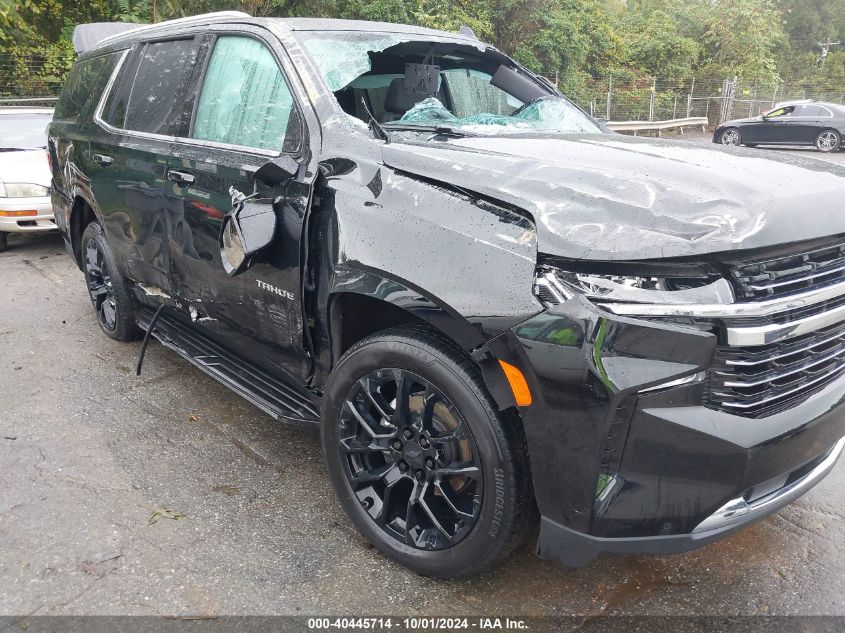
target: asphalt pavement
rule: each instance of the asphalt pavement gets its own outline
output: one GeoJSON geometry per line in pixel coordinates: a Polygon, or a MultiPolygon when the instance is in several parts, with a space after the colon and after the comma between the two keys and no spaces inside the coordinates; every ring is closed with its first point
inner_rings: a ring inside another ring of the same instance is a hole
{"type": "MultiPolygon", "coordinates": [[[[316,434],[280,424],[153,341],[140,378],[133,373],[139,345],[114,342],[98,331],[80,272],[65,252],[57,235],[10,237],[10,251],[0,254],[0,615],[63,614],[131,614],[205,618],[228,614],[560,615],[587,618],[602,615],[845,615],[845,463],[838,464],[828,478],[803,498],[769,518],[721,542],[691,553],[667,557],[609,557],[577,571],[537,559],[530,542],[495,570],[475,578],[449,582],[422,578],[385,559],[359,536],[338,506],[326,475],[316,434]]],[[[845,163],[845,152],[826,159],[845,163]]]]}

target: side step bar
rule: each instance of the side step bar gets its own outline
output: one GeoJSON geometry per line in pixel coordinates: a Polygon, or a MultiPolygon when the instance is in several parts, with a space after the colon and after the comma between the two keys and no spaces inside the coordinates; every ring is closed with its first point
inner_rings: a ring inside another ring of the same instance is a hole
{"type": "MultiPolygon", "coordinates": [[[[292,385],[241,358],[198,330],[183,323],[165,310],[155,324],[152,334],[162,345],[172,350],[197,367],[258,407],[274,418],[300,425],[311,427],[319,424],[319,413],[316,398],[303,388],[292,385]]],[[[138,321],[139,327],[146,331],[153,315],[152,311],[144,309],[138,321]]]]}

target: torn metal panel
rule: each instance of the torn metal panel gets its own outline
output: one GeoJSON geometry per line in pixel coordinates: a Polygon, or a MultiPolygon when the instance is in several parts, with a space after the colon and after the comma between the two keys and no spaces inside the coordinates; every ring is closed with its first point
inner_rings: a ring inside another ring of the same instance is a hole
{"type": "Polygon", "coordinates": [[[457,320],[454,337],[470,348],[537,313],[541,308],[531,291],[537,254],[536,231],[533,223],[511,209],[469,196],[457,189],[411,175],[383,169],[372,172],[366,167],[329,178],[327,183],[333,203],[332,250],[324,253],[332,258],[334,276],[332,292],[378,293],[379,298],[396,301],[425,320],[439,318],[441,309],[457,320]],[[424,301],[404,301],[409,288],[424,301]],[[380,295],[390,287],[389,299],[380,295]],[[383,283],[373,285],[372,279],[382,279],[383,283]],[[425,308],[427,301],[438,309],[425,308]],[[369,187],[376,180],[380,187],[369,187]]]}
{"type": "Polygon", "coordinates": [[[451,183],[524,208],[536,220],[539,252],[575,259],[630,260],[693,256],[813,239],[845,232],[845,219],[840,212],[845,171],[841,165],[799,157],[727,150],[677,141],[654,140],[613,135],[538,136],[441,138],[435,141],[394,143],[381,148],[386,166],[451,183]],[[796,209],[814,209],[813,214],[799,213],[796,209]]]}
{"type": "Polygon", "coordinates": [[[161,288],[154,286],[147,286],[140,283],[136,285],[146,296],[164,299],[171,299],[171,296],[163,291],[161,288]]]}

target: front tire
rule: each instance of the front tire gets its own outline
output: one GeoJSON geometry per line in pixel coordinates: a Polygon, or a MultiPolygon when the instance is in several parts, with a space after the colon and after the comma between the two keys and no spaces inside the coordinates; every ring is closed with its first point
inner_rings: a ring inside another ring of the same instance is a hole
{"type": "Polygon", "coordinates": [[[132,341],[138,338],[139,330],[136,324],[136,305],[130,289],[120,272],[101,225],[93,221],[86,228],[81,239],[81,249],[84,275],[90,298],[101,329],[110,337],[119,341],[132,341]]]}
{"type": "Polygon", "coordinates": [[[7,250],[8,246],[7,237],[7,233],[5,232],[0,232],[0,252],[4,252],[7,250]]]}
{"type": "Polygon", "coordinates": [[[719,142],[724,145],[729,146],[738,146],[742,144],[741,132],[738,128],[730,127],[722,131],[720,137],[719,142]]]}
{"type": "Polygon", "coordinates": [[[524,437],[517,417],[499,412],[483,383],[478,368],[456,345],[437,332],[421,326],[395,328],[369,337],[353,346],[341,359],[327,383],[322,406],[321,438],[328,468],[339,501],[358,530],[381,552],[421,575],[454,578],[475,574],[495,564],[522,542],[534,506],[524,437]]]}
{"type": "Polygon", "coordinates": [[[825,153],[829,153],[838,150],[841,145],[841,136],[837,131],[829,129],[821,131],[815,140],[815,146],[818,151],[825,153]]]}

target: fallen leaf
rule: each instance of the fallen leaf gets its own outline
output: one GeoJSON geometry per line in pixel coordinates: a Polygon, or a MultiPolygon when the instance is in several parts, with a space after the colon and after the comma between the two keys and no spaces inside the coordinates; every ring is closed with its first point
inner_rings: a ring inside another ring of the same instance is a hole
{"type": "Polygon", "coordinates": [[[177,520],[188,517],[180,512],[171,510],[164,507],[159,507],[152,512],[147,522],[151,525],[157,523],[162,518],[177,520]]]}

